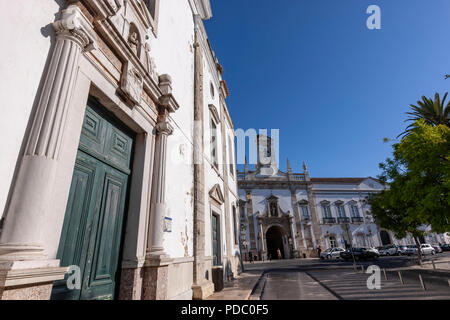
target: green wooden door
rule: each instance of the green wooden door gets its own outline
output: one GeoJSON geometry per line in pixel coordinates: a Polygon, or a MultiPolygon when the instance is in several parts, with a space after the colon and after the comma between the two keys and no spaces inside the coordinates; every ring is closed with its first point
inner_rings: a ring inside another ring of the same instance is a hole
{"type": "Polygon", "coordinates": [[[220,227],[219,216],[215,214],[212,214],[212,219],[211,223],[212,229],[212,237],[213,265],[216,266],[221,265],[221,256],[220,231],[220,227]]]}
{"type": "Polygon", "coordinates": [[[89,101],[86,111],[65,217],[58,253],[62,266],[77,265],[81,270],[81,289],[68,290],[66,280],[55,283],[52,295],[53,299],[113,299],[114,295],[121,243],[123,219],[126,206],[128,179],[131,171],[131,158],[134,141],[133,134],[121,126],[116,119],[105,112],[93,101],[89,101]]]}

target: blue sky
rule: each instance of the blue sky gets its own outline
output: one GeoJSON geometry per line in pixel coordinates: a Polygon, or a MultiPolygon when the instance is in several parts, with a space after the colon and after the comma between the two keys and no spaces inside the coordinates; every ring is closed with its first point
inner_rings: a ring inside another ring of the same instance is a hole
{"type": "Polygon", "coordinates": [[[375,176],[379,174],[378,163],[391,155],[391,145],[382,142],[383,137],[394,138],[403,131],[409,104],[414,104],[423,95],[431,97],[436,91],[442,94],[450,90],[450,80],[444,80],[444,75],[450,72],[450,0],[338,0],[212,0],[213,18],[205,23],[212,46],[225,70],[224,76],[231,95],[226,101],[236,128],[269,128],[280,129],[280,169],[285,171],[288,156],[294,171],[301,171],[301,162],[306,160],[311,175],[315,177],[352,177],[375,176]],[[366,10],[372,3],[381,7],[382,30],[369,30],[366,26],[366,10]]]}

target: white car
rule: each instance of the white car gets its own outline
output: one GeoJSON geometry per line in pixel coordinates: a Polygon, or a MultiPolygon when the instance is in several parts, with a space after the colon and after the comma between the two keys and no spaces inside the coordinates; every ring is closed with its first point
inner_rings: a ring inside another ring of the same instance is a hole
{"type": "Polygon", "coordinates": [[[345,249],[341,248],[330,248],[321,253],[320,258],[323,259],[339,259],[340,257],[340,253],[345,251],[345,249]]]}
{"type": "MultiPolygon", "coordinates": [[[[427,244],[421,244],[421,252],[423,255],[432,254],[434,255],[435,254],[435,250],[431,245],[427,244]]],[[[415,245],[411,245],[407,246],[406,254],[409,255],[417,255],[418,251],[417,246],[415,245]]]]}
{"type": "Polygon", "coordinates": [[[432,254],[433,256],[436,252],[434,248],[429,244],[421,244],[421,251],[423,255],[432,254]]]}

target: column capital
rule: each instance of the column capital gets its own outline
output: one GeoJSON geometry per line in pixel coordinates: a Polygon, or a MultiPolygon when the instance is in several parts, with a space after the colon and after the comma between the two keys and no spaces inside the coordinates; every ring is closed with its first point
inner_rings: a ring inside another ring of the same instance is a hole
{"type": "Polygon", "coordinates": [[[158,122],[155,127],[157,135],[163,134],[168,136],[173,134],[173,127],[167,120],[163,120],[159,122],[158,122]]]}
{"type": "Polygon", "coordinates": [[[57,37],[69,39],[77,43],[81,47],[83,51],[89,51],[93,50],[97,48],[96,35],[93,29],[92,25],[83,14],[78,6],[74,5],[69,5],[66,9],[62,11],[62,15],[60,20],[53,23],[53,27],[56,33],[57,37]]]}

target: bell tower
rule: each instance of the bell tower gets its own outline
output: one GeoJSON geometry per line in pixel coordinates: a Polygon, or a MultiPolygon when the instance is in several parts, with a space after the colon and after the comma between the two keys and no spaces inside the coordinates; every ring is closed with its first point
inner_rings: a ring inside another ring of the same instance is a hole
{"type": "Polygon", "coordinates": [[[260,171],[260,175],[269,176],[274,175],[278,173],[278,166],[276,161],[276,157],[275,148],[272,138],[265,135],[259,134],[257,137],[257,162],[256,169],[260,171]]]}

